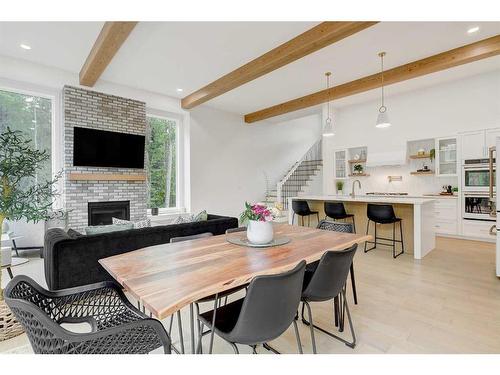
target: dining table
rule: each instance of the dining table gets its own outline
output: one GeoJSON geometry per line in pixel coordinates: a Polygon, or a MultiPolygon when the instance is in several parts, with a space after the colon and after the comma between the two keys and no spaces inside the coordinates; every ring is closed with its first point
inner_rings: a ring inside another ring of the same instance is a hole
{"type": "Polygon", "coordinates": [[[309,263],[319,260],[326,250],[336,251],[345,249],[355,244],[360,244],[373,239],[370,235],[336,232],[295,225],[281,224],[273,224],[275,239],[288,239],[287,243],[278,246],[262,247],[254,247],[237,244],[246,238],[246,232],[239,232],[174,243],[161,244],[101,259],[99,263],[125,290],[156,318],[160,320],[167,318],[189,304],[191,311],[191,330],[192,334],[191,347],[194,354],[194,332],[193,303],[205,297],[213,295],[247,284],[257,276],[281,273],[290,270],[303,260],[309,263]]]}

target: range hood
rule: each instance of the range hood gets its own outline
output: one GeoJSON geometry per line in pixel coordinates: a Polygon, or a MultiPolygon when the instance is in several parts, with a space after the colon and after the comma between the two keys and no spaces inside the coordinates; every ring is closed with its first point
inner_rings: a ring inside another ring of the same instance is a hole
{"type": "Polygon", "coordinates": [[[368,152],[366,164],[367,167],[388,166],[398,166],[406,164],[406,148],[401,149],[390,151],[376,151],[368,152]]]}

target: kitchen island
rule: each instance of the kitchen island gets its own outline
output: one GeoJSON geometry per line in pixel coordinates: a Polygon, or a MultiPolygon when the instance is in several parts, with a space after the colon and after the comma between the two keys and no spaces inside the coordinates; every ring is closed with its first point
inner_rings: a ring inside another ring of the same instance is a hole
{"type": "MultiPolygon", "coordinates": [[[[366,233],[366,229],[368,220],[366,215],[368,203],[380,204],[392,204],[397,217],[402,219],[405,253],[413,254],[414,259],[421,259],[435,248],[435,231],[434,227],[435,215],[434,204],[435,200],[432,198],[424,198],[400,196],[391,196],[357,195],[354,197],[343,195],[305,195],[307,196],[293,197],[288,199],[288,208],[289,222],[291,225],[293,216],[292,203],[293,200],[303,200],[308,201],[311,210],[319,212],[320,219],[325,217],[323,205],[326,201],[335,202],[343,202],[348,213],[354,214],[356,227],[358,233],[366,233]]],[[[378,225],[377,230],[378,234],[382,237],[392,238],[392,225],[378,225]]],[[[377,251],[391,249],[390,246],[379,245],[377,251]]],[[[373,222],[370,226],[370,234],[373,234],[373,222]]],[[[299,220],[296,219],[294,223],[298,225],[299,220]]],[[[359,248],[362,252],[363,247],[359,248]]]]}

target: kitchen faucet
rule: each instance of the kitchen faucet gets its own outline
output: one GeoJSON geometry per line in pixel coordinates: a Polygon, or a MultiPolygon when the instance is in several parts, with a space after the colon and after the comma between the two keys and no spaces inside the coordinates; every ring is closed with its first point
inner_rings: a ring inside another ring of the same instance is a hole
{"type": "Polygon", "coordinates": [[[355,183],[357,182],[359,186],[359,189],[361,189],[361,184],[360,180],[354,180],[352,186],[352,190],[350,195],[353,199],[355,196],[355,183]]]}

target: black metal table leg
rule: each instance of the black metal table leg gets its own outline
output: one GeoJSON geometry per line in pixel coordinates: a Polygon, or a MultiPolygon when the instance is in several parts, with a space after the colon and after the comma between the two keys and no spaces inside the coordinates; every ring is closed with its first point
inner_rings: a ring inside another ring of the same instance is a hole
{"type": "Polygon", "coordinates": [[[12,240],[14,251],[15,249],[16,255],[18,258],[19,256],[19,255],[17,247],[15,240],[12,240]]]}
{"type": "Polygon", "coordinates": [[[9,276],[12,280],[14,276],[13,277],[12,271],[10,267],[7,267],[7,271],[9,275],[9,276]]]}

